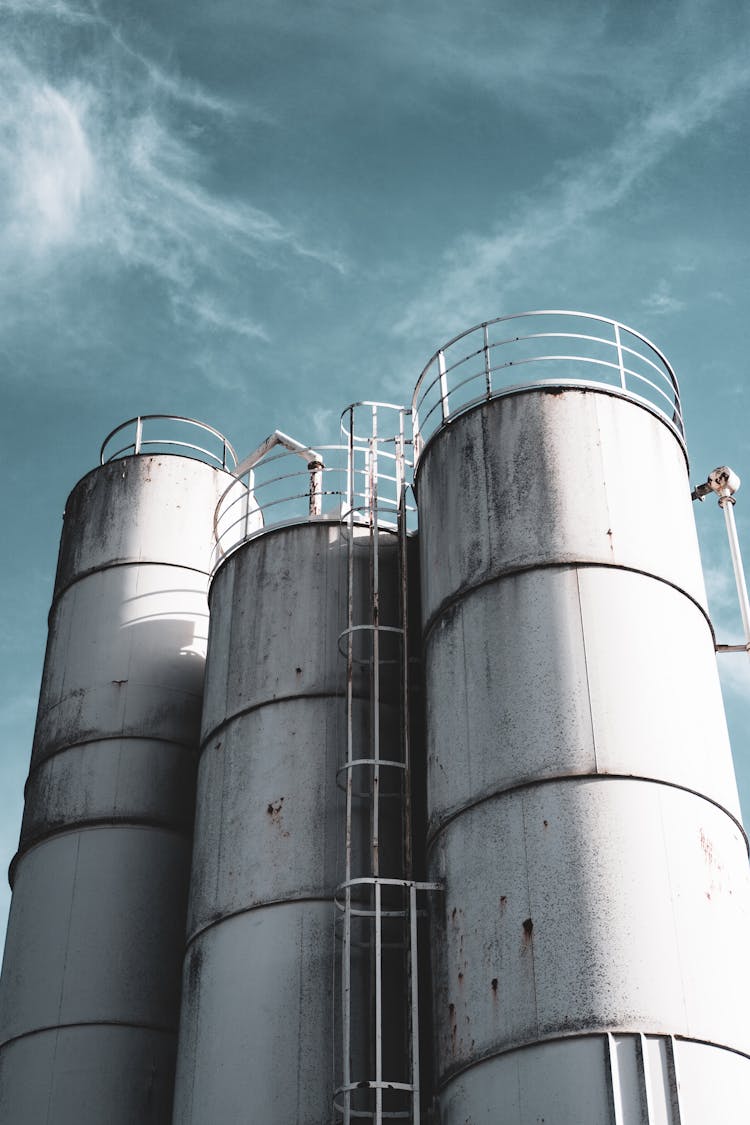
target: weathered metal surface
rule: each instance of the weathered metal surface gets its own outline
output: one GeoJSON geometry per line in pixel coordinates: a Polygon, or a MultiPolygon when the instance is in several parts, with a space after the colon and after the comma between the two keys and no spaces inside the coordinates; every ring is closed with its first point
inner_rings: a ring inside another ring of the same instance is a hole
{"type": "Polygon", "coordinates": [[[179,994],[180,947],[187,890],[189,841],[167,830],[109,826],[59,834],[27,852],[20,861],[6,948],[7,980],[0,996],[0,1023],[6,1040],[44,1028],[73,1024],[116,1023],[174,1030],[179,994]]]}
{"type": "Polygon", "coordinates": [[[430,856],[431,874],[445,876],[445,893],[435,904],[434,957],[438,1051],[444,1076],[480,1057],[550,1035],[607,1028],[665,1032],[718,1042],[750,1054],[750,1033],[743,1005],[727,1003],[727,997],[750,995],[750,967],[743,952],[747,942],[750,883],[744,838],[734,822],[712,803],[673,786],[623,779],[568,779],[528,787],[484,802],[455,819],[436,841],[430,856]]]}
{"type": "Polygon", "coordinates": [[[743,1122],[750,1104],[750,1067],[745,1056],[721,1049],[712,1045],[678,1040],[675,1044],[675,1054],[680,1090],[681,1118],[678,1125],[704,1125],[708,1122],[743,1122]]]}
{"type": "Polygon", "coordinates": [[[188,836],[192,835],[194,775],[184,744],[129,737],[93,741],[72,747],[40,763],[28,779],[21,837],[23,849],[51,833],[69,828],[74,823],[140,823],[173,828],[188,836]]]}
{"type": "Polygon", "coordinates": [[[55,598],[74,580],[94,570],[126,562],[143,564],[152,563],[192,568],[205,573],[212,546],[213,518],[218,497],[231,482],[230,475],[192,459],[169,455],[142,455],[110,462],[92,471],[79,482],[67,500],[55,586],[55,598]]]}
{"type": "MultiPolygon", "coordinates": [[[[199,768],[190,903],[189,936],[222,917],[280,900],[331,897],[338,878],[342,839],[337,778],[344,729],[341,698],[334,695],[281,700],[235,718],[206,741],[199,768]]],[[[360,700],[355,711],[356,730],[366,737],[370,728],[368,706],[360,700]]],[[[383,860],[390,871],[389,852],[401,846],[399,837],[383,839],[383,860]]],[[[398,716],[393,708],[381,709],[387,732],[394,733],[398,716]]],[[[366,842],[357,838],[354,844],[362,851],[366,842]]]]}
{"type": "Polygon", "coordinates": [[[198,740],[208,621],[205,571],[153,564],[118,565],[96,572],[68,587],[51,611],[47,654],[34,741],[32,767],[65,747],[98,738],[149,737],[195,746],[198,740]]]}
{"type": "MultiPolygon", "coordinates": [[[[230,717],[273,700],[308,695],[342,695],[345,690],[346,661],[338,640],[346,621],[346,558],[339,522],[323,522],[273,530],[258,538],[242,566],[228,559],[214,579],[210,594],[211,616],[211,641],[203,707],[201,742],[230,717]]],[[[369,683],[367,638],[357,644],[354,690],[357,697],[367,697],[369,683]]],[[[387,620],[396,618],[395,536],[391,536],[390,576],[383,593],[383,613],[387,620]]],[[[358,568],[369,565],[364,536],[358,568]]],[[[358,596],[364,602],[368,585],[366,578],[357,584],[358,596]]],[[[390,672],[391,685],[399,680],[395,665],[390,672]]]]}
{"type": "Polygon", "coordinates": [[[572,774],[630,775],[674,783],[705,794],[739,818],[740,811],[716,669],[712,634],[702,611],[672,587],[637,573],[601,567],[554,567],[521,572],[471,590],[441,616],[425,640],[426,687],[433,738],[429,743],[428,784],[432,832],[456,812],[493,793],[540,779],[572,774]]]}
{"type": "Polygon", "coordinates": [[[189,947],[186,961],[173,1121],[178,1123],[255,1122],[314,1125],[331,1120],[332,1052],[333,1037],[331,991],[332,961],[332,909],[330,900],[282,903],[236,915],[200,935],[189,947]]]}
{"type": "Polygon", "coordinates": [[[607,1042],[605,1035],[535,1045],[525,1050],[510,1052],[455,1078],[441,1098],[441,1125],[486,1125],[499,1121],[504,1125],[537,1125],[541,1123],[574,1122],[578,1125],[644,1125],[638,1117],[619,1121],[611,1114],[611,1097],[608,1085],[607,1042]]]}
{"type": "MultiPolygon", "coordinates": [[[[431,924],[438,1097],[443,1125],[497,1120],[513,1125],[605,1123],[615,1125],[706,1123],[689,1105],[673,1111],[669,1066],[661,1046],[646,1042],[644,1072],[660,1075],[649,1102],[634,1066],[633,1039],[621,1044],[587,1038],[593,1032],[705,1040],[730,1050],[707,1049],[695,1104],[723,1074],[728,1053],[748,1071],[750,979],[745,952],[750,938],[750,877],[708,623],[683,451],[671,428],[638,404],[589,389],[530,389],[457,416],[431,439],[420,462],[418,484],[424,613],[428,759],[429,877],[445,881],[445,896],[434,898],[431,924]],[[617,1109],[609,1060],[613,1049],[623,1068],[617,1109]],[[539,1041],[573,1035],[576,1045],[544,1046],[539,1041]]],[[[736,1101],[722,1119],[739,1120],[744,1110],[736,1101]]]]}
{"type": "Polygon", "coordinates": [[[494,401],[452,421],[426,448],[419,463],[417,482],[420,517],[424,616],[428,622],[446,601],[471,586],[516,569],[556,563],[586,563],[626,567],[664,578],[705,606],[705,593],[683,450],[670,429],[653,414],[634,403],[589,389],[553,393],[531,389],[513,397],[494,401]]]}
{"type": "Polygon", "coordinates": [[[8,1043],[0,1054],[0,1120],[9,1123],[102,1125],[103,1120],[114,1125],[163,1125],[169,1118],[172,1096],[175,1045],[173,1033],[111,1025],[66,1027],[64,1036],[55,1028],[8,1043]]]}
{"type": "Polygon", "coordinates": [[[498,1120],[496,1112],[488,1112],[487,1106],[502,1106],[502,1125],[536,1125],[569,1121],[581,1125],[706,1125],[710,1122],[740,1122],[750,1095],[747,1058],[711,1045],[658,1036],[627,1034],[576,1036],[512,1051],[454,1079],[446,1091],[442,1106],[441,1125],[465,1125],[466,1120],[476,1124],[498,1120]]]}
{"type": "MultiPolygon", "coordinates": [[[[346,620],[346,555],[340,523],[317,521],[271,531],[237,549],[218,569],[211,588],[211,617],[193,862],[174,1111],[175,1125],[212,1125],[216,1121],[256,1120],[314,1125],[331,1119],[334,1052],[332,983],[334,946],[334,892],[343,842],[336,837],[342,794],[336,776],[346,757],[346,662],[338,641],[346,620]]],[[[365,742],[373,716],[366,702],[369,673],[365,639],[356,673],[356,722],[365,742]]],[[[396,545],[392,535],[381,577],[383,613],[397,614],[396,545]]],[[[398,715],[398,674],[395,666],[387,676],[378,718],[386,731],[394,728],[398,715]]],[[[366,592],[369,557],[365,549],[356,557],[362,588],[366,592]]]]}
{"type": "Polygon", "coordinates": [[[207,622],[206,594],[214,508],[230,477],[200,462],[170,455],[122,459],[92,472],[73,490],[66,510],[20,847],[12,866],[14,890],[0,993],[0,1065],[4,1074],[34,1075],[34,1093],[19,1078],[3,1084],[3,1119],[21,1125],[38,1123],[164,1121],[171,1101],[207,622]],[[38,1091],[46,1091],[45,1116],[37,1116],[38,1091]],[[76,1049],[92,1051],[73,1066],[76,1049]]]}

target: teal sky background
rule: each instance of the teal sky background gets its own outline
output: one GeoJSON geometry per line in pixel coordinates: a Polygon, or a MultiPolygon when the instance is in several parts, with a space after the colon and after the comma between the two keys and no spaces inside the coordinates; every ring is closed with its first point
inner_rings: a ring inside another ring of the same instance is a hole
{"type": "MultiPolygon", "coordinates": [[[[744,553],[750,564],[750,497],[748,265],[750,6],[738,0],[629,2],[318,0],[159,0],[0,0],[0,356],[3,513],[0,660],[0,856],[7,865],[17,844],[62,515],[68,491],[96,463],[101,440],[117,423],[142,412],[196,416],[225,432],[242,456],[277,427],[310,444],[336,439],[339,411],[362,397],[406,402],[426,358],[455,332],[497,315],[537,308],[580,309],[619,319],[654,340],[672,361],[682,387],[693,484],[724,462],[748,478],[735,509],[744,553]]],[[[713,500],[695,507],[717,639],[738,642],[741,629],[721,513],[713,500]]],[[[750,817],[750,661],[739,655],[720,659],[744,814],[750,817]]],[[[644,505],[663,503],[659,481],[639,480],[644,505]]],[[[0,934],[10,896],[4,886],[0,895],[0,934]]]]}

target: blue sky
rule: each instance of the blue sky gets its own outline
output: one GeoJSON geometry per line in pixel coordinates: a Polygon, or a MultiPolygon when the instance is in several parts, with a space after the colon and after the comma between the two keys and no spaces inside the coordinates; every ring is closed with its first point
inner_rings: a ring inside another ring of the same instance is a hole
{"type": "MultiPolygon", "coordinates": [[[[96,462],[100,441],[117,423],[138,413],[172,412],[215,424],[244,454],[277,426],[310,444],[335,439],[339,409],[356,398],[407,399],[424,362],[445,339],[482,319],[532,308],[577,308],[617,318],[650,336],[670,358],[681,381],[694,484],[725,461],[748,479],[735,511],[745,554],[750,562],[750,439],[748,435],[748,260],[750,9],[744,2],[490,2],[305,0],[97,1],[0,0],[0,360],[3,517],[0,725],[0,855],[9,862],[17,842],[62,513],[69,488],[96,462]]],[[[718,640],[739,640],[739,621],[720,512],[710,500],[696,511],[718,640]]],[[[742,656],[725,656],[721,668],[745,813],[750,816],[750,663],[742,656]]],[[[661,502],[657,481],[642,483],[644,504],[661,502]]],[[[0,933],[9,896],[0,894],[0,933]]]]}

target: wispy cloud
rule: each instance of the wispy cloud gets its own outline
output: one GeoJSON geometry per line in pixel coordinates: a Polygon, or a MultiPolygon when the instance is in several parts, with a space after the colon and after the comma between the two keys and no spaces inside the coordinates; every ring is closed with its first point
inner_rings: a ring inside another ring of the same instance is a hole
{"type": "Polygon", "coordinates": [[[669,282],[665,279],[661,279],[649,295],[643,299],[642,304],[646,312],[655,315],[664,315],[681,311],[685,306],[684,302],[673,294],[669,282]]]}
{"type": "Polygon", "coordinates": [[[28,71],[6,59],[5,64],[6,83],[12,93],[12,101],[4,98],[0,118],[0,153],[3,158],[4,204],[0,205],[7,251],[12,247],[19,255],[26,251],[37,257],[52,247],[63,245],[75,237],[86,201],[91,198],[96,186],[96,165],[84,124],[85,109],[79,91],[72,89],[65,94],[43,81],[34,80],[28,71]]]}
{"type": "Polygon", "coordinates": [[[89,24],[100,22],[97,14],[89,9],[77,7],[62,0],[0,0],[0,16],[4,14],[25,17],[39,17],[50,18],[74,25],[89,24]]]}
{"type": "Polygon", "coordinates": [[[347,267],[341,256],[308,238],[297,228],[241,198],[221,194],[209,182],[210,167],[196,139],[195,116],[201,113],[208,125],[247,112],[167,69],[127,43],[119,29],[104,18],[96,6],[87,11],[60,1],[11,0],[0,5],[7,32],[0,56],[0,254],[5,263],[5,287],[29,280],[29,293],[39,292],[39,279],[60,277],[60,266],[67,261],[85,267],[90,274],[137,270],[164,287],[169,306],[180,316],[190,307],[193,325],[236,333],[243,338],[267,339],[267,331],[253,311],[237,310],[236,292],[247,288],[247,269],[260,265],[265,271],[292,269],[304,261],[341,274],[347,267]],[[76,59],[75,73],[51,62],[43,46],[31,49],[29,43],[46,44],[45,36],[23,38],[18,28],[27,17],[50,22],[59,41],[66,27],[90,22],[94,46],[76,59]],[[190,109],[190,122],[178,111],[190,109]]]}
{"type": "Polygon", "coordinates": [[[215,296],[209,294],[193,293],[188,302],[176,295],[172,301],[177,319],[182,315],[197,316],[207,328],[220,332],[229,332],[251,339],[268,340],[268,336],[262,326],[250,318],[239,313],[234,315],[228,307],[226,301],[219,302],[215,296]]]}
{"type": "Polygon", "coordinates": [[[501,224],[495,225],[488,233],[468,232],[446,251],[437,274],[439,279],[415,301],[409,304],[394,329],[401,336],[440,321],[445,330],[477,319],[477,309],[484,307],[487,292],[502,293],[516,273],[531,259],[550,252],[555,245],[582,228],[583,224],[616,207],[643,181],[647,173],[664,161],[676,145],[716,118],[733,99],[750,87],[750,64],[744,52],[728,57],[690,80],[668,100],[660,101],[630,122],[605,149],[593,153],[581,163],[559,165],[530,202],[522,204],[501,224]]]}

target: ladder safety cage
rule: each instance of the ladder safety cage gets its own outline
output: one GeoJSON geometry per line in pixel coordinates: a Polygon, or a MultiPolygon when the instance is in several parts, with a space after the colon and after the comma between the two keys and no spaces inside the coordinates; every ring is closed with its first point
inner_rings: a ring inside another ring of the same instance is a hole
{"type": "Polygon", "coordinates": [[[341,417],[348,450],[347,499],[340,528],[346,553],[346,625],[339,638],[339,648],[346,661],[346,758],[337,775],[345,796],[343,876],[335,895],[338,969],[335,975],[338,1069],[334,1099],[335,1120],[348,1125],[355,1121],[420,1121],[418,960],[418,895],[433,885],[415,881],[413,869],[409,716],[409,688],[407,543],[415,512],[407,500],[412,468],[409,411],[398,405],[364,402],[351,405],[341,417]],[[355,678],[365,670],[367,686],[367,723],[361,721],[362,700],[355,697],[355,678]]]}

